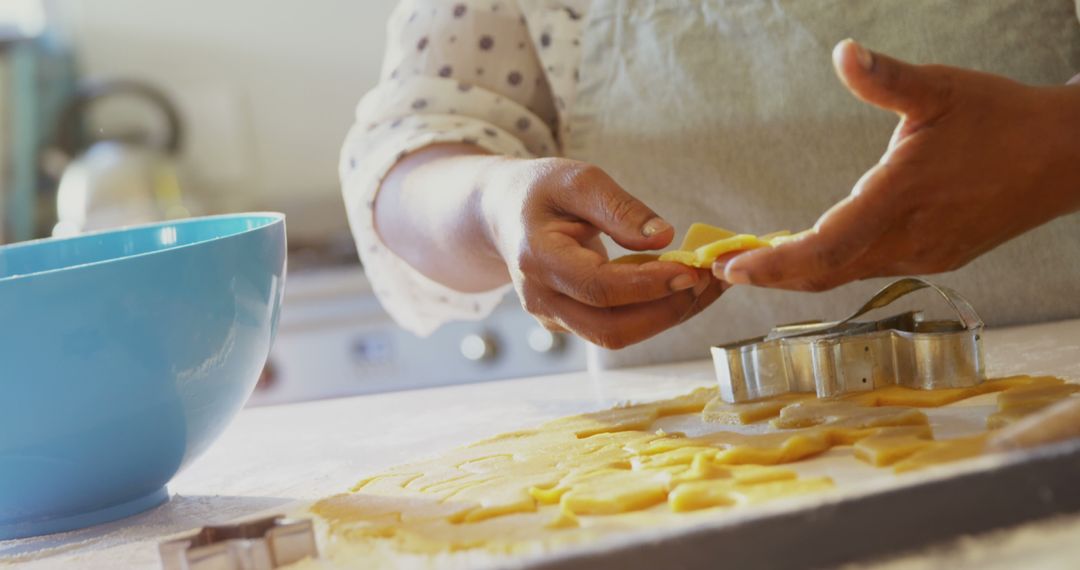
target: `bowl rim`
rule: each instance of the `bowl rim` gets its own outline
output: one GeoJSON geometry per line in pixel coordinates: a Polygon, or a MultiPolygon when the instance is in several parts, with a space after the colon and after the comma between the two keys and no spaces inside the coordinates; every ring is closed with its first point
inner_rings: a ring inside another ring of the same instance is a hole
{"type": "Polygon", "coordinates": [[[181,250],[246,234],[271,226],[284,223],[286,218],[285,213],[268,211],[247,212],[199,216],[103,229],[62,238],[48,237],[1,245],[0,251],[17,249],[34,246],[46,242],[53,242],[82,239],[106,234],[119,233],[150,228],[180,225],[210,220],[240,218],[271,218],[268,223],[240,231],[193,242],[135,254],[119,256],[101,260],[64,266],[45,270],[0,277],[0,285],[40,276],[114,263],[181,250]]]}

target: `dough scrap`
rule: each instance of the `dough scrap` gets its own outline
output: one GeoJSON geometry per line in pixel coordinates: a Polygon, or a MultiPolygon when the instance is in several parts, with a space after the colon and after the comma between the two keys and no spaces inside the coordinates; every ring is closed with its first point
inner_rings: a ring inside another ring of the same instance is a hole
{"type": "Polygon", "coordinates": [[[998,394],[997,403],[999,411],[1007,411],[1017,409],[1041,409],[1070,396],[1080,390],[1080,385],[1074,384],[1053,384],[1049,385],[1033,385],[1013,387],[998,394]]]}
{"type": "Polygon", "coordinates": [[[973,458],[983,454],[988,434],[984,433],[976,436],[931,442],[931,444],[911,454],[893,465],[894,472],[900,473],[953,462],[963,459],[973,458]]]}
{"type": "Polygon", "coordinates": [[[776,417],[784,407],[792,403],[813,398],[813,394],[794,393],[758,400],[739,403],[729,403],[717,396],[707,403],[702,412],[702,420],[706,422],[730,425],[745,425],[776,417]]]}
{"type": "Polygon", "coordinates": [[[672,512],[680,513],[715,507],[724,507],[765,502],[789,496],[821,491],[833,488],[833,481],[825,476],[815,478],[781,480],[757,484],[749,484],[728,480],[691,482],[680,485],[668,495],[668,504],[672,512]]]}
{"type": "Polygon", "coordinates": [[[883,428],[873,434],[854,443],[853,450],[856,458],[877,467],[889,466],[933,444],[932,431],[929,426],[907,426],[903,427],[883,428]]]}
{"type": "Polygon", "coordinates": [[[1016,421],[1050,406],[1057,402],[1074,396],[1080,389],[1080,385],[1059,382],[1055,383],[1050,380],[1058,380],[1051,378],[1042,378],[1040,382],[1035,382],[1025,385],[1017,385],[998,394],[997,401],[998,410],[989,416],[986,421],[986,428],[991,429],[996,429],[1004,427],[1016,421]]]}
{"type": "Polygon", "coordinates": [[[929,421],[924,413],[914,408],[901,406],[885,406],[867,407],[853,402],[833,399],[829,400],[810,399],[791,404],[781,409],[779,416],[771,421],[774,427],[785,429],[808,427],[821,425],[859,429],[890,426],[909,425],[926,425],[929,421]]]}
{"type": "Polygon", "coordinates": [[[1055,386],[1065,383],[1062,379],[1046,376],[1014,376],[997,379],[990,379],[974,387],[927,390],[916,389],[899,386],[889,386],[869,391],[840,396],[844,399],[866,406],[894,406],[939,407],[986,393],[1002,392],[1016,387],[1039,386],[1055,386]]]}

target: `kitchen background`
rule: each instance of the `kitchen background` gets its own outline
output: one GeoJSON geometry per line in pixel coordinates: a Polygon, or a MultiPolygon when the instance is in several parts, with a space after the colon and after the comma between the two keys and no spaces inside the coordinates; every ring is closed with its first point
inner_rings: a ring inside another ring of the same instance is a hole
{"type": "Polygon", "coordinates": [[[391,0],[306,0],[302,2],[267,2],[260,0],[188,0],[181,2],[134,0],[1,0],[0,5],[0,244],[174,217],[271,209],[287,213],[290,245],[289,279],[279,335],[261,382],[249,406],[582,369],[586,355],[581,341],[543,330],[510,297],[486,322],[451,324],[425,340],[397,328],[381,310],[365,281],[349,233],[336,174],[338,152],[359,97],[377,81],[391,0]]]}

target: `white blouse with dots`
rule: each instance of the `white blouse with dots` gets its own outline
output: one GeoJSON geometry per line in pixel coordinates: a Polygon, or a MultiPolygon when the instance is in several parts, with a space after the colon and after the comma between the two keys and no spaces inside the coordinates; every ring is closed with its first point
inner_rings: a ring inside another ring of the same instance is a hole
{"type": "Polygon", "coordinates": [[[460,142],[475,144],[495,154],[523,157],[558,155],[560,112],[567,107],[577,73],[582,17],[569,1],[531,11],[514,0],[402,0],[391,16],[381,82],[360,101],[355,122],[342,149],[340,173],[348,216],[366,274],[384,308],[401,326],[419,335],[427,335],[449,320],[482,318],[491,312],[510,288],[509,284],[485,293],[461,293],[429,279],[388,249],[375,231],[373,204],[384,176],[404,155],[433,143],[460,142]]]}

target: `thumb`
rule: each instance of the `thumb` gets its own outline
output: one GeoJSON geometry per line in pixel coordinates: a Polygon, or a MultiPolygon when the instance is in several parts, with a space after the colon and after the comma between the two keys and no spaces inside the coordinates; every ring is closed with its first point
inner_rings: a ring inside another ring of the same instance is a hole
{"type": "Polygon", "coordinates": [[[569,199],[571,203],[563,205],[566,210],[591,224],[609,236],[622,247],[632,250],[658,249],[667,246],[674,238],[674,227],[643,203],[620,187],[612,178],[598,168],[592,167],[582,176],[575,177],[569,199]]]}
{"type": "Polygon", "coordinates": [[[906,119],[918,123],[936,116],[948,103],[951,91],[951,82],[938,66],[923,66],[913,65],[869,50],[851,39],[846,39],[837,44],[833,51],[833,63],[840,80],[860,100],[901,115],[906,119]]]}

